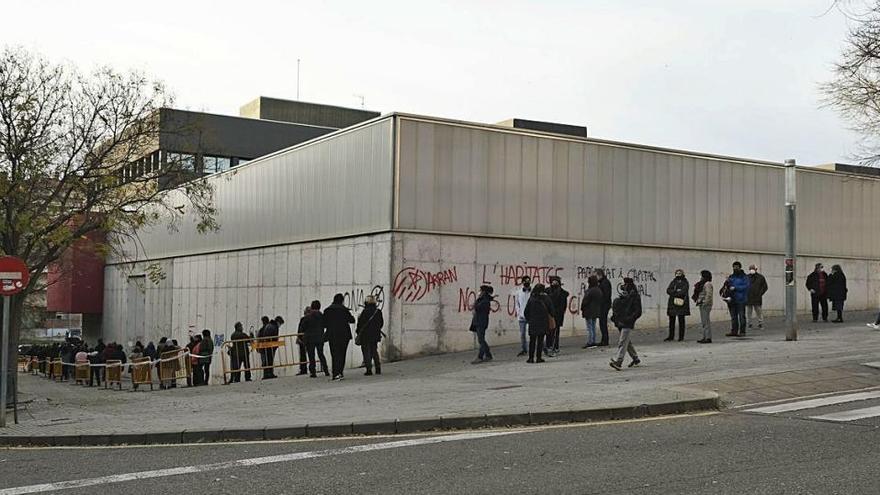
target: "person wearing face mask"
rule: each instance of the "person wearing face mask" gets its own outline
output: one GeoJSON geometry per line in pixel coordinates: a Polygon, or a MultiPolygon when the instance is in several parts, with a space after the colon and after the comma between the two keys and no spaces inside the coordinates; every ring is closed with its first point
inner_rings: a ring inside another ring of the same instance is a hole
{"type": "Polygon", "coordinates": [[[813,272],[806,278],[806,288],[809,290],[811,299],[812,321],[817,323],[821,308],[822,321],[828,322],[828,306],[827,275],[821,263],[817,263],[813,272]]]}
{"type": "Polygon", "coordinates": [[[568,307],[568,298],[570,294],[563,288],[561,278],[557,276],[549,276],[550,284],[548,294],[552,302],[554,310],[554,316],[556,323],[556,328],[550,330],[547,336],[546,347],[545,352],[548,357],[555,357],[559,352],[560,331],[564,324],[565,314],[568,307]]]}
{"type": "Polygon", "coordinates": [[[755,319],[755,315],[757,318],[757,328],[762,329],[764,321],[762,309],[763,295],[768,291],[768,286],[765,278],[762,274],[758,272],[756,265],[752,264],[749,267],[749,274],[750,286],[747,301],[747,322],[750,329],[754,327],[755,319]]]}
{"type": "Polygon", "coordinates": [[[733,272],[728,279],[730,305],[732,320],[732,331],[726,335],[735,337],[746,336],[747,321],[746,320],[745,307],[748,300],[748,295],[750,287],[750,282],[749,278],[742,268],[742,265],[738,260],[732,264],[733,272]]]}
{"type": "Polygon", "coordinates": [[[663,341],[673,341],[675,336],[675,325],[677,319],[679,329],[678,340],[683,342],[685,333],[685,318],[690,314],[689,293],[690,285],[682,269],[676,269],[674,278],[670,283],[667,289],[668,298],[667,313],[669,320],[669,330],[668,337],[663,341]]]}
{"type": "Polygon", "coordinates": [[[518,358],[528,354],[527,339],[526,340],[528,326],[528,322],[525,315],[525,309],[531,295],[531,280],[529,276],[523,276],[521,279],[521,286],[518,290],[514,291],[514,299],[515,311],[518,319],[521,341],[521,350],[517,356],[518,358]]]}
{"type": "Polygon", "coordinates": [[[827,277],[828,297],[832,303],[832,308],[837,314],[837,318],[831,322],[835,323],[841,323],[844,321],[842,317],[845,302],[848,291],[846,277],[842,270],[841,266],[834,264],[831,269],[831,274],[827,277]]]}

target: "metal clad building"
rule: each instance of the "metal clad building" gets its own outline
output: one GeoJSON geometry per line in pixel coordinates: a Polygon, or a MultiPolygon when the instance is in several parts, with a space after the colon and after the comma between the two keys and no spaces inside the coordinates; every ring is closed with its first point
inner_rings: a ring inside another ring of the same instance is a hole
{"type": "MultiPolygon", "coordinates": [[[[665,324],[666,285],[680,266],[694,283],[700,269],[711,269],[720,280],[734,260],[761,265],[771,288],[764,301],[769,315],[782,311],[783,196],[782,166],[777,164],[505,127],[393,113],[304,143],[212,178],[221,232],[197,236],[186,219],[177,234],[160,227],[140,234],[144,250],[130,253],[138,262],[113,260],[105,273],[104,336],[118,340],[154,340],[165,334],[182,340],[188,331],[210,328],[220,335],[230,333],[235,320],[254,325],[260,316],[282,314],[292,323],[312,298],[328,302],[337,291],[356,312],[367,294],[379,295],[386,317],[385,356],[393,358],[474,348],[473,335],[467,331],[475,292],[482,283],[492,283],[500,297],[492,315],[491,342],[508,343],[520,340],[510,297],[523,273],[543,282],[551,275],[561,275],[571,295],[563,333],[583,335],[578,300],[591,269],[605,266],[612,278],[635,277],[646,309],[640,326],[665,324]],[[143,278],[148,264],[157,262],[168,276],[156,284],[143,278]]],[[[799,285],[816,260],[843,265],[849,279],[851,309],[874,308],[880,291],[880,257],[874,246],[880,244],[880,181],[877,177],[799,168],[799,285]]],[[[723,303],[717,300],[712,319],[728,319],[723,303]]],[[[806,310],[808,298],[802,292],[799,307],[806,310]]]]}

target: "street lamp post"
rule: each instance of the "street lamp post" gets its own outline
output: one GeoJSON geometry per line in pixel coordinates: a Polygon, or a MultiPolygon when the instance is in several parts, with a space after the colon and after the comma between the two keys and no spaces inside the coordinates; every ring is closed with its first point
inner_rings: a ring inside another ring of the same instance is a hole
{"type": "Polygon", "coordinates": [[[784,306],[786,329],[786,341],[797,341],[797,327],[796,310],[797,306],[796,277],[796,163],[794,159],[786,159],[785,164],[785,232],[786,236],[785,243],[785,253],[784,276],[785,283],[784,306]]]}

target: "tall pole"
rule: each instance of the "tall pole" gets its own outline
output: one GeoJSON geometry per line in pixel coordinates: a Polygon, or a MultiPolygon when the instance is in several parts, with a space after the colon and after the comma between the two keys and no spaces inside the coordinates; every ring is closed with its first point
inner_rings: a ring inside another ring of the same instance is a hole
{"type": "Polygon", "coordinates": [[[296,99],[299,100],[300,98],[300,59],[297,59],[297,76],[296,95],[296,99]]]}
{"type": "Polygon", "coordinates": [[[10,353],[8,348],[9,334],[10,308],[10,296],[3,296],[2,342],[0,345],[0,354],[2,354],[2,369],[0,369],[0,427],[6,427],[6,409],[7,383],[9,363],[9,357],[10,353]]]}
{"type": "Polygon", "coordinates": [[[796,163],[794,159],[786,159],[785,164],[785,261],[784,270],[785,290],[784,301],[786,332],[786,341],[797,341],[797,320],[796,316],[797,302],[796,271],[796,163]]]}

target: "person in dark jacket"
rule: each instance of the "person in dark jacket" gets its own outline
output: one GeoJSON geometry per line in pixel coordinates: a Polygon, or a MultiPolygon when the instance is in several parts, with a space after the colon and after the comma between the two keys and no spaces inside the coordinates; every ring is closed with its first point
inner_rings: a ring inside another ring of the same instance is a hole
{"type": "Polygon", "coordinates": [[[241,371],[242,365],[245,369],[245,381],[251,381],[250,362],[249,356],[250,350],[250,337],[245,333],[241,322],[236,322],[234,326],[234,330],[229,339],[231,343],[228,350],[232,370],[229,383],[239,383],[241,380],[241,371]]]}
{"type": "Polygon", "coordinates": [[[831,269],[831,273],[827,278],[827,294],[832,303],[832,309],[837,312],[837,317],[832,323],[841,323],[844,321],[842,317],[843,313],[845,300],[846,300],[848,291],[846,277],[840,265],[834,264],[831,269]]]}
{"type": "MultiPolygon", "coordinates": [[[[280,332],[280,326],[285,322],[281,316],[276,316],[276,318],[268,321],[260,331],[259,337],[264,337],[260,341],[263,345],[270,344],[278,340],[280,332]]],[[[274,358],[277,347],[268,347],[261,349],[261,356],[263,363],[263,379],[273,379],[278,377],[274,372],[274,358]]]]}
{"type": "Polygon", "coordinates": [[[323,313],[326,339],[329,343],[332,363],[332,380],[336,381],[344,379],[345,360],[349,343],[352,339],[351,324],[356,321],[351,312],[344,304],[344,294],[336,294],[331,305],[326,308],[323,313]]]}
{"type": "Polygon", "coordinates": [[[551,299],[546,293],[544,285],[539,283],[532,288],[531,294],[524,310],[524,315],[528,323],[529,342],[528,346],[529,356],[526,363],[540,363],[544,362],[542,355],[544,340],[550,327],[549,320],[555,313],[551,299]]]}
{"type": "Polygon", "coordinates": [[[305,316],[300,320],[299,331],[302,335],[301,339],[305,344],[309,363],[308,366],[310,377],[316,378],[316,361],[315,356],[316,352],[320,361],[322,370],[326,376],[330,376],[330,373],[324,351],[324,330],[325,326],[323,316],[320,310],[321,306],[320,301],[314,300],[310,305],[306,312],[305,316]]]}
{"type": "Polygon", "coordinates": [[[598,319],[601,336],[599,346],[609,346],[608,319],[608,314],[612,306],[612,287],[610,282],[607,278],[603,269],[597,269],[596,274],[598,281],[598,286],[602,293],[602,302],[600,314],[598,319]]]}
{"type": "Polygon", "coordinates": [[[806,287],[810,293],[812,314],[812,321],[817,323],[819,316],[821,306],[821,312],[822,320],[827,322],[828,318],[828,306],[827,275],[821,262],[817,263],[813,271],[806,279],[806,287]]]}
{"type": "Polygon", "coordinates": [[[547,292],[551,300],[554,310],[554,316],[556,323],[556,328],[550,330],[547,336],[545,344],[545,354],[549,357],[555,357],[559,351],[560,332],[564,324],[565,314],[568,307],[568,298],[570,294],[563,287],[561,278],[557,276],[549,276],[550,286],[547,292]]]}
{"type": "Polygon", "coordinates": [[[471,330],[475,332],[479,345],[478,357],[471,364],[478,364],[491,361],[493,358],[490,348],[485,338],[487,329],[489,325],[489,315],[491,311],[491,304],[493,300],[493,296],[494,288],[488,285],[484,285],[480,287],[480,292],[473,306],[473,313],[471,326],[471,330]]]}
{"type": "Polygon", "coordinates": [[[733,322],[731,332],[725,335],[734,337],[746,335],[747,322],[746,318],[745,307],[748,300],[748,295],[750,287],[750,280],[743,270],[741,262],[737,261],[732,264],[733,272],[728,278],[729,303],[733,322]]]}
{"type": "Polygon", "coordinates": [[[620,332],[616,357],[611,359],[610,366],[619,372],[622,368],[624,356],[628,353],[632,360],[628,367],[636,366],[641,363],[631,339],[631,332],[635,329],[635,324],[642,314],[641,298],[632,278],[626,277],[620,289],[620,295],[612,304],[613,313],[611,319],[620,332]]]}
{"type": "Polygon", "coordinates": [[[597,346],[596,339],[596,327],[597,319],[602,315],[603,301],[604,296],[599,286],[598,278],[594,275],[590,275],[587,281],[587,288],[583,296],[581,306],[581,315],[586,319],[587,341],[583,348],[591,348],[597,346]]]}
{"type": "Polygon", "coordinates": [[[663,341],[673,341],[675,336],[675,325],[677,319],[678,325],[678,340],[683,342],[685,333],[685,317],[690,315],[690,304],[689,297],[690,285],[682,269],[676,269],[674,278],[670,283],[667,289],[668,301],[667,310],[667,314],[669,318],[669,326],[668,337],[663,341]]]}
{"type": "Polygon", "coordinates": [[[378,345],[383,335],[382,330],[384,322],[381,310],[378,308],[376,298],[371,295],[366,297],[365,301],[364,308],[358,317],[356,333],[363,348],[363,352],[365,359],[366,370],[364,374],[367,376],[373,375],[373,366],[375,365],[376,375],[381,374],[381,364],[378,349],[378,345]]]}
{"type": "Polygon", "coordinates": [[[748,328],[753,328],[755,315],[757,318],[757,328],[762,329],[764,321],[762,308],[763,300],[763,296],[768,290],[766,279],[762,274],[758,272],[758,267],[754,264],[749,265],[749,275],[750,285],[747,303],[747,318],[748,328]]]}
{"type": "Polygon", "coordinates": [[[214,347],[213,338],[209,329],[204,329],[202,332],[202,340],[199,353],[200,357],[198,362],[202,369],[203,381],[203,385],[209,385],[210,377],[210,367],[212,362],[214,347]]]}

